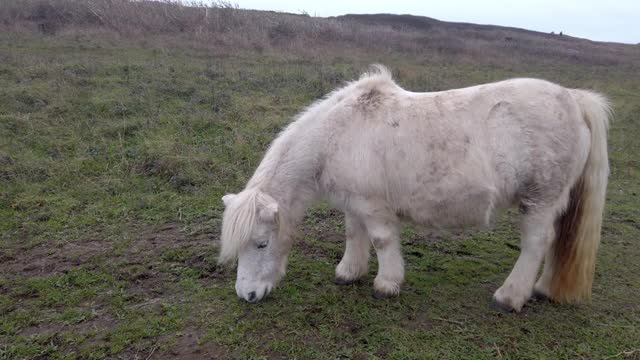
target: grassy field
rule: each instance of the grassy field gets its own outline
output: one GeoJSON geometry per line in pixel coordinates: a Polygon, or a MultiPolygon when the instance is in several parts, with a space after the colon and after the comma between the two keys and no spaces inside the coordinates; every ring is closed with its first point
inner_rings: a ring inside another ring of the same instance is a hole
{"type": "Polygon", "coordinates": [[[393,358],[640,358],[640,83],[639,69],[624,62],[608,65],[539,59],[523,62],[448,61],[446,56],[414,56],[404,53],[364,53],[357,56],[304,56],[246,51],[229,54],[204,48],[148,45],[124,39],[42,35],[31,32],[1,32],[0,41],[0,358],[228,358],[393,358]],[[616,113],[610,136],[612,174],[592,304],[566,306],[533,301],[520,314],[502,314],[488,307],[492,295],[508,274],[519,252],[515,212],[503,215],[491,231],[432,232],[406,228],[402,233],[408,280],[399,298],[380,301],[371,297],[375,263],[362,283],[346,286],[333,285],[334,268],[343,254],[343,215],[320,204],[309,211],[291,256],[288,273],[278,289],[260,304],[240,302],[234,291],[235,271],[216,266],[222,206],[219,196],[242,189],[269,143],[297,112],[335,87],[355,77],[374,61],[389,65],[401,86],[414,91],[434,91],[520,76],[540,77],[571,87],[593,88],[610,96],[616,113]]]}

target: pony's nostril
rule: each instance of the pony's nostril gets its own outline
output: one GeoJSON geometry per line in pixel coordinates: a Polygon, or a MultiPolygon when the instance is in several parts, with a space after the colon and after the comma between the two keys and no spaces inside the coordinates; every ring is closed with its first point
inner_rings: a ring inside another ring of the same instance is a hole
{"type": "Polygon", "coordinates": [[[248,301],[253,301],[256,297],[256,293],[257,292],[253,291],[248,294],[248,297],[249,295],[248,301]]]}

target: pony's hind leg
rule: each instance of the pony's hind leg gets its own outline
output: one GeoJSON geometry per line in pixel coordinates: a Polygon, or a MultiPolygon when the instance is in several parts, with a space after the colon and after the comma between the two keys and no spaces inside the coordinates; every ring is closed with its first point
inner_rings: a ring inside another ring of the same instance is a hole
{"type": "Polygon", "coordinates": [[[335,282],[338,284],[349,284],[354,282],[367,273],[370,247],[370,241],[363,223],[360,218],[347,212],[345,215],[346,239],[346,248],[342,259],[336,268],[336,273],[335,282]]]}
{"type": "Polygon", "coordinates": [[[546,209],[532,214],[528,214],[524,215],[521,221],[521,253],[512,271],[504,283],[495,293],[493,297],[494,304],[503,310],[511,311],[512,310],[519,312],[531,296],[536,277],[544,256],[548,249],[552,240],[554,231],[553,226],[554,216],[555,212],[551,209],[546,209]]]}
{"type": "Polygon", "coordinates": [[[379,298],[385,298],[398,295],[400,291],[400,287],[404,280],[404,262],[401,253],[398,221],[394,217],[368,217],[364,219],[367,232],[376,251],[378,262],[378,273],[374,281],[374,297],[379,298]]]}
{"type": "Polygon", "coordinates": [[[552,262],[553,262],[552,247],[553,244],[550,244],[550,248],[547,253],[545,259],[542,274],[534,286],[533,294],[534,298],[543,299],[550,299],[550,285],[553,273],[552,262]]]}

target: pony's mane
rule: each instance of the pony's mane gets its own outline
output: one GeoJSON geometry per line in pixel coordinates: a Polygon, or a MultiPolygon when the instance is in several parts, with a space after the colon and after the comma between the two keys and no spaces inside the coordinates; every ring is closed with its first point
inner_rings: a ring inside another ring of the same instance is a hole
{"type": "MultiPolygon", "coordinates": [[[[398,86],[393,82],[391,73],[387,68],[378,64],[370,66],[368,71],[362,74],[358,80],[349,82],[333,91],[323,98],[311,105],[297,116],[293,122],[287,126],[271,144],[260,164],[244,190],[237,195],[226,208],[223,215],[221,242],[220,263],[228,263],[236,259],[237,255],[249,242],[257,221],[258,206],[268,204],[268,196],[277,195],[272,193],[264,194],[264,184],[272,178],[276,170],[286,175],[286,181],[291,182],[309,180],[293,179],[297,176],[307,179],[311,179],[308,173],[298,171],[297,175],[291,170],[295,164],[297,170],[302,163],[313,171],[313,165],[316,161],[311,154],[305,158],[298,158],[293,162],[285,157],[293,145],[301,137],[300,132],[306,132],[309,123],[316,121],[344,98],[369,91],[374,88],[387,85],[398,86]]],[[[309,183],[307,187],[297,188],[297,196],[311,198],[313,194],[304,192],[314,187],[309,183]]],[[[281,214],[293,210],[287,208],[287,203],[280,203],[281,214]]],[[[285,233],[292,230],[287,228],[289,221],[285,221],[280,230],[285,233]]]]}
{"type": "Polygon", "coordinates": [[[219,257],[219,262],[224,264],[235,260],[239,251],[248,244],[252,233],[257,221],[258,206],[267,204],[267,196],[257,189],[253,188],[238,193],[231,203],[227,205],[223,215],[222,231],[221,236],[221,251],[219,257]]]}
{"type": "Polygon", "coordinates": [[[364,72],[360,77],[355,83],[368,82],[372,81],[393,82],[393,79],[391,71],[383,65],[379,64],[373,64],[369,66],[368,71],[364,72]]]}
{"type": "Polygon", "coordinates": [[[309,113],[313,113],[317,108],[325,106],[332,106],[339,102],[344,98],[346,94],[353,92],[354,89],[359,89],[359,92],[365,92],[378,85],[391,84],[397,86],[394,81],[390,70],[382,64],[373,64],[368,67],[368,70],[361,74],[359,79],[345,82],[343,86],[338,87],[321,98],[312,104],[299,114],[296,119],[300,119],[309,113]]]}
{"type": "MultiPolygon", "coordinates": [[[[362,74],[359,79],[347,83],[331,92],[321,99],[313,103],[295,117],[294,121],[289,124],[278,136],[271,144],[264,157],[254,174],[247,184],[247,188],[259,187],[262,182],[271,177],[284,156],[290,149],[291,143],[297,141],[300,137],[301,132],[306,132],[310,123],[318,120],[332,108],[349,95],[364,93],[374,88],[386,85],[397,86],[393,81],[391,73],[387,68],[379,64],[369,65],[369,70],[362,74]]],[[[311,161],[304,161],[308,163],[311,161]]]]}
{"type": "Polygon", "coordinates": [[[376,86],[387,85],[397,86],[394,81],[390,70],[383,65],[379,64],[371,64],[366,72],[362,73],[358,79],[348,82],[343,86],[338,88],[331,92],[325,97],[310,107],[309,110],[322,103],[326,100],[331,103],[339,102],[347,93],[358,92],[356,93],[366,92],[376,87],[376,86]]]}

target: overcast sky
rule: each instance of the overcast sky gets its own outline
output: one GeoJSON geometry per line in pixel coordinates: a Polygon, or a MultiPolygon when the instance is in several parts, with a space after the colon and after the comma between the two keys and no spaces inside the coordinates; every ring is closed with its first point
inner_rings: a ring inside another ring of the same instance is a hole
{"type": "Polygon", "coordinates": [[[569,35],[601,41],[610,41],[640,44],[640,0],[463,0],[389,0],[383,1],[357,0],[238,0],[231,2],[238,4],[241,8],[282,11],[297,13],[305,11],[311,15],[326,17],[351,13],[387,13],[421,15],[445,21],[464,22],[510,26],[545,32],[562,31],[569,35]]]}

